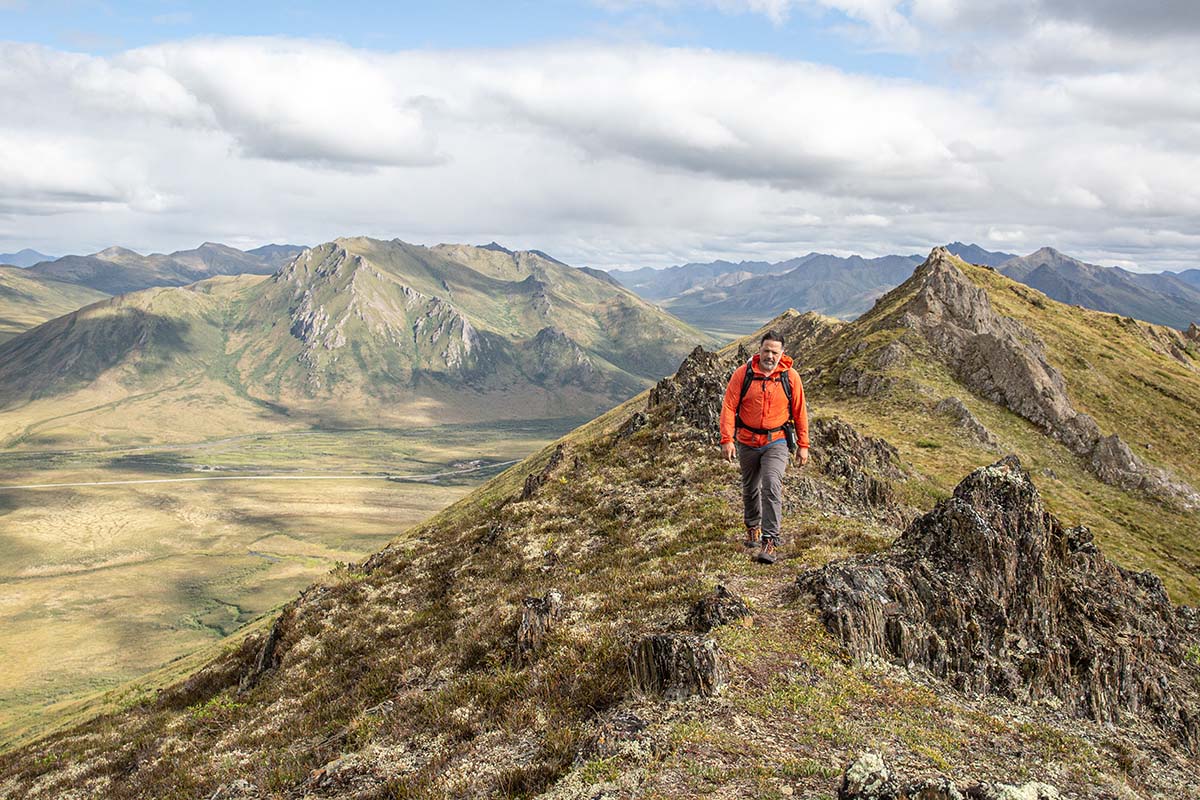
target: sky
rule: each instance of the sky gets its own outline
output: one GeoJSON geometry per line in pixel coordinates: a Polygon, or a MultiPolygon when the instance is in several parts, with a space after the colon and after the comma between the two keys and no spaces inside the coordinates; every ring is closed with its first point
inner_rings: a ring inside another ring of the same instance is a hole
{"type": "Polygon", "coordinates": [[[1129,3],[1122,0],[564,0],[557,2],[229,3],[0,0],[0,252],[91,253],[116,243],[146,253],[187,249],[209,240],[247,249],[269,242],[311,244],[359,234],[426,244],[461,242],[541,249],[571,264],[617,269],[723,259],[780,260],[813,251],[868,255],[921,253],[954,239],[1020,255],[1048,245],[1088,261],[1146,271],[1200,267],[1200,4],[1190,0],[1129,3]]]}

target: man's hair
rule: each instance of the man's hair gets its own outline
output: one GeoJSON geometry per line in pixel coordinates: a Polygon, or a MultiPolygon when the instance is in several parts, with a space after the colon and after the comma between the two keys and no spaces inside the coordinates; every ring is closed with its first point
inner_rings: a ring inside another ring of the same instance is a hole
{"type": "Polygon", "coordinates": [[[772,341],[776,341],[780,343],[781,347],[785,345],[784,337],[774,330],[768,330],[762,337],[760,341],[760,345],[768,340],[772,341]]]}

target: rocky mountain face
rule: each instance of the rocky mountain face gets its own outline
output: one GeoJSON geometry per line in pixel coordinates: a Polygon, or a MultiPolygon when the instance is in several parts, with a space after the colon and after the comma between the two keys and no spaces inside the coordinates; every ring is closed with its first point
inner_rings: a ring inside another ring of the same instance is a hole
{"type": "MultiPolygon", "coordinates": [[[[367,239],[345,239],[310,249],[252,292],[232,340],[241,351],[240,369],[266,384],[280,387],[272,401],[297,402],[348,391],[366,397],[413,390],[423,394],[528,393],[524,386],[555,393],[569,387],[579,392],[582,407],[594,410],[634,392],[668,369],[666,360],[707,338],[646,305],[628,291],[534,252],[513,252],[496,245],[484,249],[452,244],[431,248],[367,239]],[[291,320],[286,331],[273,322],[284,312],[291,320]]],[[[465,406],[450,413],[479,413],[465,406]]],[[[502,399],[491,406],[503,410],[502,399]]]]}
{"type": "Polygon", "coordinates": [[[253,274],[270,274],[303,249],[293,245],[270,245],[247,253],[222,244],[207,242],[197,248],[166,254],[142,255],[126,248],[114,246],[90,255],[69,255],[53,260],[42,261],[29,267],[30,273],[63,282],[85,286],[110,295],[130,292],[157,286],[181,286],[220,275],[253,274]]]}
{"type": "MultiPolygon", "coordinates": [[[[852,324],[792,313],[772,321],[803,372],[810,407],[812,462],[786,471],[783,560],[772,568],[755,564],[743,549],[737,470],[716,458],[716,421],[727,378],[757,344],[749,337],[715,353],[695,348],[673,375],[514,468],[362,563],[339,568],[182,683],[112,697],[112,713],[0,757],[0,797],[142,796],[378,798],[404,796],[592,798],[642,796],[927,798],[1186,797],[1195,789],[1200,640],[1198,613],[1167,594],[1200,597],[1200,568],[1188,565],[1167,584],[1113,553],[1150,558],[1158,547],[1168,571],[1193,558],[1194,517],[1168,499],[1103,483],[1062,437],[1009,408],[1010,395],[983,396],[955,365],[979,335],[1022,347],[1032,375],[1058,371],[1077,417],[1076,374],[1086,369],[1107,381],[1092,313],[1058,307],[1003,277],[936,251],[917,274],[852,324]],[[1061,359],[1067,333],[1075,355],[1097,362],[1085,368],[1061,359]],[[986,293],[986,305],[950,269],[986,293]]],[[[1155,349],[1140,328],[1113,327],[1112,345],[1132,355],[1118,370],[1140,376],[1134,355],[1165,375],[1157,386],[1184,396],[1196,373],[1155,349]]],[[[1151,434],[1096,405],[1092,420],[1183,469],[1168,418],[1188,410],[1162,394],[1166,417],[1155,417],[1151,434]]]]}
{"type": "Polygon", "coordinates": [[[1138,488],[1189,510],[1200,509],[1200,492],[1171,478],[1166,471],[1149,467],[1139,459],[1117,435],[1104,436],[1094,418],[1073,408],[1062,373],[1047,361],[1044,343],[1032,330],[1015,320],[995,314],[986,291],[972,283],[941,248],[936,250],[913,278],[917,283],[916,294],[899,309],[901,325],[918,331],[963,384],[982,396],[1019,414],[1084,458],[1103,481],[1127,488],[1138,488]]]}
{"type": "Polygon", "coordinates": [[[1130,272],[1117,267],[1105,267],[1088,264],[1046,246],[1027,256],[1013,259],[997,266],[1002,273],[1042,292],[1057,301],[1144,320],[1182,330],[1193,322],[1200,321],[1200,288],[1172,273],[1143,274],[1130,272]]]}

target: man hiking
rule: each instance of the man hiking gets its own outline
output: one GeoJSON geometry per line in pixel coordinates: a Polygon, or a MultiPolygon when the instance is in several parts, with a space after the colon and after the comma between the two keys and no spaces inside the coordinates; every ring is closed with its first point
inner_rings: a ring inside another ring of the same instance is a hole
{"type": "Polygon", "coordinates": [[[734,372],[726,388],[719,424],[722,456],[731,463],[736,453],[741,472],[746,533],[745,546],[757,549],[753,556],[760,563],[773,564],[777,561],[782,505],[782,478],[792,449],[801,467],[807,463],[809,455],[808,423],[802,384],[789,356],[784,355],[784,339],[775,330],[769,330],[762,336],[759,352],[734,372]]]}

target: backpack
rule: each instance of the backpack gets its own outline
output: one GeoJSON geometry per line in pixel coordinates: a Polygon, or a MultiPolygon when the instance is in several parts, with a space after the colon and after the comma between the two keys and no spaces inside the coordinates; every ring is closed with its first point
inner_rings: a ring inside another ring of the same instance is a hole
{"type": "Polygon", "coordinates": [[[782,430],[785,434],[789,451],[795,452],[795,444],[794,421],[792,411],[792,389],[788,375],[790,368],[773,377],[764,377],[756,375],[753,369],[751,360],[746,363],[737,412],[735,416],[735,430],[741,428],[758,435],[767,435],[782,430]],[[740,413],[740,407],[754,380],[766,382],[780,382],[787,400],[788,410],[788,420],[784,425],[769,429],[761,429],[746,424],[742,419],[740,413]]]}

